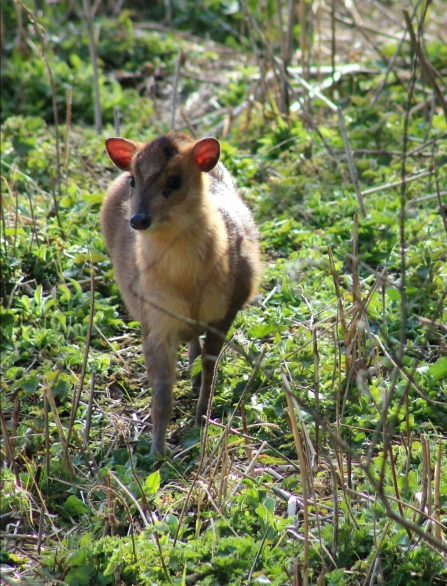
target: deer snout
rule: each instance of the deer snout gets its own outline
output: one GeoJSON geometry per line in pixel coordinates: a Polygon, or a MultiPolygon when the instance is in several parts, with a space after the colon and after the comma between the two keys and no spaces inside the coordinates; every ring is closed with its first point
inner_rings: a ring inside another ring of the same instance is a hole
{"type": "Polygon", "coordinates": [[[144,213],[136,213],[131,217],[130,221],[130,225],[133,229],[138,230],[146,230],[151,224],[151,220],[150,216],[144,213]]]}

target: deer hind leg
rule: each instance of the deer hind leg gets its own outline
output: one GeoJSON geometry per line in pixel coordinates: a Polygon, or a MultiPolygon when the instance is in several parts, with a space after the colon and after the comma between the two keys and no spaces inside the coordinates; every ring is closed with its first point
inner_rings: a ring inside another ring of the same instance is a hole
{"type": "Polygon", "coordinates": [[[209,399],[215,371],[216,362],[225,341],[226,336],[237,313],[237,310],[229,312],[225,318],[219,322],[209,325],[213,329],[207,331],[202,351],[202,379],[200,393],[196,413],[196,425],[199,426],[203,425],[203,416],[207,414],[209,399]]]}
{"type": "MultiPolygon", "coordinates": [[[[194,362],[197,357],[201,355],[202,349],[199,337],[196,337],[189,343],[188,350],[189,367],[191,369],[194,362]]],[[[198,374],[192,377],[192,386],[195,391],[199,391],[201,386],[202,374],[198,372],[198,374]]]]}
{"type": "Polygon", "coordinates": [[[159,454],[164,456],[166,452],[166,434],[173,407],[173,387],[175,379],[175,372],[177,356],[177,348],[165,342],[163,344],[150,339],[144,339],[143,347],[149,381],[152,387],[152,393],[151,412],[153,427],[153,438],[151,450],[152,454],[159,454]]]}

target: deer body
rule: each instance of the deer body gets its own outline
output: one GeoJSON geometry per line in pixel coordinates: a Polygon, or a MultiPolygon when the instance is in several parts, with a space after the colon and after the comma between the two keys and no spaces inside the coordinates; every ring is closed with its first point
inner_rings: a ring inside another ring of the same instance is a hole
{"type": "MultiPolygon", "coordinates": [[[[189,342],[189,363],[202,354],[202,371],[200,392],[195,421],[199,426],[207,409],[215,363],[227,333],[237,313],[255,293],[259,275],[259,251],[257,233],[251,214],[238,195],[228,171],[218,162],[220,151],[219,144],[215,139],[206,138],[196,142],[182,134],[172,133],[144,145],[118,138],[108,139],[106,147],[114,163],[125,172],[110,187],[102,209],[102,225],[104,237],[114,265],[116,280],[131,314],[142,326],[143,347],[149,380],[152,387],[153,453],[165,454],[165,436],[172,408],[178,346],[183,342],[189,342]],[[206,333],[202,351],[198,335],[206,333]]],[[[201,377],[195,378],[192,385],[199,386],[201,377]]]]}

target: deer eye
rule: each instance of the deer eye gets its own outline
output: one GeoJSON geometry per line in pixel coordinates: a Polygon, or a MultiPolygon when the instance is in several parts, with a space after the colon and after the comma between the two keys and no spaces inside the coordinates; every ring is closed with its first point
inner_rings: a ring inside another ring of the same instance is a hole
{"type": "Polygon", "coordinates": [[[176,175],[178,176],[172,176],[168,178],[167,183],[168,187],[171,189],[177,189],[181,187],[181,180],[180,176],[176,175]]]}
{"type": "Polygon", "coordinates": [[[132,189],[136,188],[135,187],[135,178],[132,176],[130,176],[129,179],[129,183],[132,189]]]}

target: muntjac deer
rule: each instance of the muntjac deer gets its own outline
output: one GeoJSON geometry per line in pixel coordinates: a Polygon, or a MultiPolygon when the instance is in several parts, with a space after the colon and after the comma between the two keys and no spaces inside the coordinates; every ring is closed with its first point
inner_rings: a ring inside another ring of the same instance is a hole
{"type": "Polygon", "coordinates": [[[216,138],[206,138],[196,141],[184,134],[174,132],[144,144],[120,138],[107,138],[106,149],[114,164],[124,172],[110,187],[102,208],[102,229],[115,271],[116,279],[131,315],[141,323],[144,353],[149,381],[152,387],[152,412],[153,432],[152,453],[164,455],[166,451],[166,433],[173,406],[173,390],[178,349],[181,342],[189,342],[189,358],[190,364],[201,354],[202,374],[193,381],[193,387],[201,384],[195,423],[200,426],[207,411],[216,360],[228,331],[237,313],[255,294],[260,272],[258,234],[251,213],[238,194],[230,174],[219,160],[220,146],[216,138]],[[206,333],[202,350],[199,336],[206,333]]]}

